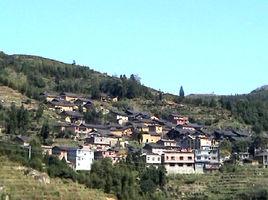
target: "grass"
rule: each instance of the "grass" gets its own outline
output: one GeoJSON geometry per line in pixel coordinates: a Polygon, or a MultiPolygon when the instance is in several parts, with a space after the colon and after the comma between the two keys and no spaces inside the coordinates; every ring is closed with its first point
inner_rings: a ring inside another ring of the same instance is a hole
{"type": "Polygon", "coordinates": [[[27,102],[25,101],[29,100],[32,101],[28,104],[23,104],[25,108],[30,109],[36,109],[38,105],[38,104],[35,100],[31,99],[30,99],[24,95],[21,94],[21,93],[6,86],[1,86],[0,84],[0,99],[1,103],[5,106],[9,106],[12,104],[10,103],[15,103],[16,106],[20,107],[22,104],[22,102],[27,102]]]}
{"type": "Polygon", "coordinates": [[[238,196],[240,194],[245,194],[267,187],[268,183],[268,169],[262,169],[254,167],[246,166],[248,167],[239,167],[237,171],[233,173],[226,173],[228,172],[220,173],[205,174],[193,175],[178,175],[169,177],[169,181],[166,190],[169,194],[171,199],[218,199],[216,200],[225,199],[239,199],[238,196]]]}
{"type": "Polygon", "coordinates": [[[97,190],[89,189],[84,186],[69,180],[53,179],[51,177],[51,183],[46,185],[39,182],[33,178],[28,176],[24,175],[24,168],[18,164],[14,162],[9,161],[6,157],[0,156],[0,199],[4,198],[7,194],[11,199],[28,199],[26,200],[35,199],[51,199],[49,200],[58,199],[67,200],[80,199],[84,199],[93,200],[98,199],[103,200],[114,199],[109,197],[101,191],[97,190]]]}

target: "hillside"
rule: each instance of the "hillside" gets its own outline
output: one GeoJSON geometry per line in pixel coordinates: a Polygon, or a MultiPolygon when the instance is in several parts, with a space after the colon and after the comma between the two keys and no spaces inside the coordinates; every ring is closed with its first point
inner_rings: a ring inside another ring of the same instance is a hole
{"type": "Polygon", "coordinates": [[[82,185],[73,182],[68,180],[65,180],[50,178],[50,183],[45,184],[34,178],[30,176],[25,175],[27,168],[23,167],[17,163],[9,160],[5,157],[1,156],[0,159],[1,168],[0,169],[0,198],[4,200],[7,195],[11,199],[23,199],[27,200],[34,199],[65,199],[63,200],[81,199],[96,200],[94,199],[106,200],[113,199],[108,197],[102,192],[97,190],[89,189],[82,185]]]}
{"type": "MultiPolygon", "coordinates": [[[[118,96],[121,102],[109,106],[115,106],[121,109],[128,107],[136,109],[140,111],[147,111],[153,114],[164,118],[170,113],[177,112],[190,117],[192,121],[211,126],[211,128],[223,128],[248,129],[251,127],[238,119],[226,108],[222,108],[219,102],[214,106],[209,106],[211,99],[219,100],[218,96],[212,95],[208,98],[203,95],[201,97],[193,95],[187,96],[183,101],[177,102],[178,96],[170,94],[163,94],[160,100],[160,93],[148,87],[141,85],[139,77],[134,75],[128,78],[122,74],[120,77],[113,77],[95,71],[87,67],[77,65],[67,64],[57,61],[36,56],[18,55],[7,55],[2,52],[0,55],[0,84],[7,86],[32,99],[39,99],[39,94],[44,91],[51,92],[71,92],[95,99],[99,99],[102,92],[112,96],[118,96]]],[[[10,98],[15,95],[10,94],[10,98]]]]}
{"type": "Polygon", "coordinates": [[[68,64],[48,59],[35,56],[17,55],[7,55],[2,52],[0,55],[0,83],[15,89],[28,96],[33,98],[38,99],[40,93],[46,91],[53,92],[71,92],[88,96],[95,98],[99,97],[101,93],[106,93],[113,96],[117,96],[121,98],[133,98],[138,97],[151,98],[153,90],[141,85],[139,77],[132,75],[128,78],[123,75],[118,78],[109,76],[105,74],[102,74],[93,70],[88,67],[76,65],[68,64]]]}
{"type": "Polygon", "coordinates": [[[236,168],[233,172],[229,171],[222,172],[212,174],[200,175],[178,175],[170,178],[168,185],[166,187],[167,192],[170,194],[170,199],[218,199],[216,200],[225,199],[267,199],[267,192],[264,191],[267,189],[268,179],[268,170],[266,169],[255,168],[251,166],[249,167],[246,166],[242,167],[241,166],[236,168]]]}

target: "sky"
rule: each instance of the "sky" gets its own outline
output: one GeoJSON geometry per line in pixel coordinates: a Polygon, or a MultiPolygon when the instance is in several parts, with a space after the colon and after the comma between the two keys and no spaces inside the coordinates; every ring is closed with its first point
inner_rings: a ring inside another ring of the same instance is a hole
{"type": "Polygon", "coordinates": [[[268,0],[250,0],[123,0],[49,0],[44,1],[22,0],[0,0],[0,50],[8,54],[25,54],[36,55],[70,63],[75,60],[77,64],[85,65],[97,71],[106,72],[111,75],[129,74],[138,74],[141,78],[141,82],[146,85],[167,92],[178,94],[181,84],[186,94],[196,93],[235,94],[248,93],[256,88],[268,83],[268,11],[268,0]]]}

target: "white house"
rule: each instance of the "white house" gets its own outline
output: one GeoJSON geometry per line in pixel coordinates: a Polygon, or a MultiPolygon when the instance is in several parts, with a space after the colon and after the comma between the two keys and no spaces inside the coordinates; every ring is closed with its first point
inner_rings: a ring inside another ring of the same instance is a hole
{"type": "Polygon", "coordinates": [[[161,155],[152,153],[146,153],[145,156],[145,160],[147,165],[153,165],[157,167],[157,166],[161,165],[161,155]]]}
{"type": "Polygon", "coordinates": [[[65,159],[68,164],[75,170],[84,170],[86,171],[91,170],[91,166],[93,162],[94,158],[94,154],[93,150],[89,149],[89,148],[84,146],[76,147],[62,147],[56,146],[52,148],[52,154],[58,157],[60,160],[65,159]]]}
{"type": "Polygon", "coordinates": [[[82,147],[78,148],[74,148],[69,150],[68,153],[67,157],[69,162],[71,162],[73,166],[76,171],[83,170],[87,171],[91,170],[91,166],[93,162],[94,158],[94,152],[90,149],[86,147],[82,147]]]}

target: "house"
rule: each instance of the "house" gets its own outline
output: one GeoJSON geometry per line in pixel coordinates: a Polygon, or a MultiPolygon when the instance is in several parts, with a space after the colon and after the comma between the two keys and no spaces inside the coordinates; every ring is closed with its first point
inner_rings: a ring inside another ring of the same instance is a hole
{"type": "Polygon", "coordinates": [[[77,171],[80,170],[86,171],[91,170],[91,166],[93,162],[94,158],[94,152],[90,149],[87,147],[82,146],[78,147],[62,147],[56,146],[52,148],[52,154],[58,157],[60,160],[65,159],[67,163],[68,164],[75,170],[77,171]]]}
{"type": "Polygon", "coordinates": [[[107,94],[103,93],[101,93],[100,96],[100,101],[104,102],[108,102],[109,100],[109,96],[107,94]]]}
{"type": "Polygon", "coordinates": [[[166,151],[162,156],[162,163],[165,167],[167,172],[167,174],[190,174],[195,173],[195,169],[194,162],[195,164],[194,157],[194,152],[192,151],[186,151],[188,150],[182,151],[166,151]]]}
{"type": "Polygon", "coordinates": [[[59,160],[65,159],[65,160],[68,164],[68,151],[70,148],[71,147],[66,147],[56,146],[52,148],[52,155],[53,155],[57,156],[59,160]]]}
{"type": "Polygon", "coordinates": [[[109,138],[99,135],[93,135],[87,138],[85,138],[85,145],[86,145],[95,150],[105,150],[112,146],[111,145],[109,138]]]}
{"type": "Polygon", "coordinates": [[[144,147],[143,148],[143,152],[148,153],[152,153],[156,154],[161,155],[165,152],[170,151],[178,151],[182,149],[177,145],[175,146],[165,146],[161,144],[157,143],[146,143],[144,147]]]}
{"type": "Polygon", "coordinates": [[[68,111],[72,111],[74,110],[74,106],[76,106],[72,103],[64,100],[57,99],[53,99],[49,104],[51,109],[55,110],[59,112],[68,111]]]}
{"type": "Polygon", "coordinates": [[[97,160],[106,158],[110,158],[111,159],[113,164],[117,163],[118,162],[124,158],[124,156],[120,155],[120,153],[118,151],[110,149],[107,150],[97,151],[94,152],[94,158],[97,160]]]}
{"type": "Polygon", "coordinates": [[[226,139],[230,141],[246,140],[249,139],[249,134],[244,133],[232,130],[215,130],[213,134],[216,140],[220,141],[226,139]]]}
{"type": "Polygon", "coordinates": [[[121,137],[125,136],[130,137],[131,137],[132,133],[133,132],[131,127],[129,126],[111,126],[110,131],[110,133],[116,136],[121,137]]]}
{"type": "Polygon", "coordinates": [[[122,125],[128,122],[128,118],[127,114],[123,113],[124,112],[114,111],[110,111],[110,113],[112,113],[115,117],[115,118],[118,123],[118,124],[122,125]]]}
{"type": "Polygon", "coordinates": [[[196,124],[188,123],[186,124],[181,124],[177,125],[177,127],[183,129],[193,131],[202,131],[200,130],[204,127],[202,125],[196,124]]]}
{"type": "Polygon", "coordinates": [[[178,114],[172,114],[168,116],[169,120],[170,121],[174,124],[179,125],[184,125],[189,123],[189,121],[188,117],[182,116],[178,114]]]}
{"type": "Polygon", "coordinates": [[[50,102],[54,99],[57,98],[57,95],[48,93],[46,92],[40,94],[41,98],[45,99],[46,102],[50,102]]]}
{"type": "Polygon", "coordinates": [[[79,98],[78,95],[71,93],[66,92],[62,92],[61,94],[60,92],[60,97],[66,101],[74,103],[73,102],[75,101],[79,98]]]}
{"type": "Polygon", "coordinates": [[[163,132],[163,130],[162,126],[157,124],[152,124],[154,125],[149,125],[148,128],[149,128],[149,132],[158,133],[159,134],[163,132]]]}
{"type": "Polygon", "coordinates": [[[89,149],[89,148],[84,146],[80,146],[79,148],[70,149],[68,152],[68,161],[70,161],[71,162],[73,166],[76,171],[82,170],[83,171],[87,171],[91,170],[91,166],[93,162],[94,158],[94,154],[93,150],[89,149]]]}
{"type": "Polygon", "coordinates": [[[118,102],[118,97],[112,97],[110,98],[111,102],[118,102]]]}
{"type": "Polygon", "coordinates": [[[138,123],[140,124],[134,124],[135,129],[139,132],[149,132],[149,127],[146,125],[142,123],[138,123]]]}
{"type": "Polygon", "coordinates": [[[241,152],[237,153],[238,158],[240,161],[249,160],[250,158],[250,153],[248,152],[241,152]]]}
{"type": "Polygon", "coordinates": [[[161,135],[153,133],[149,133],[146,132],[142,133],[142,143],[155,143],[161,139],[161,135]]]}
{"type": "Polygon", "coordinates": [[[159,139],[161,140],[157,141],[157,144],[167,147],[177,147],[177,142],[175,140],[163,139],[159,139]]]}
{"type": "Polygon", "coordinates": [[[78,111],[85,112],[86,112],[91,109],[92,109],[92,108],[94,104],[92,100],[84,98],[79,97],[78,99],[74,101],[74,105],[75,105],[74,109],[78,111]]]}
{"type": "Polygon", "coordinates": [[[256,153],[255,158],[257,161],[258,159],[259,165],[260,165],[265,168],[268,168],[268,149],[264,150],[263,150],[256,153]]]}
{"type": "Polygon", "coordinates": [[[42,150],[44,155],[52,155],[52,146],[41,145],[42,150]]]}
{"type": "Polygon", "coordinates": [[[145,159],[146,164],[149,166],[149,165],[153,165],[153,166],[157,167],[161,165],[161,155],[153,153],[146,153],[144,154],[143,155],[143,156],[145,159]]]}
{"type": "Polygon", "coordinates": [[[79,123],[83,122],[84,122],[84,121],[83,117],[84,118],[83,114],[79,113],[81,112],[75,111],[63,111],[61,114],[61,115],[64,119],[67,122],[72,123],[81,122],[79,123]]]}
{"type": "Polygon", "coordinates": [[[92,106],[93,105],[93,101],[89,99],[80,97],[78,99],[74,101],[74,104],[77,106],[85,106],[87,104],[92,106]]]}
{"type": "Polygon", "coordinates": [[[12,140],[15,142],[25,147],[29,146],[30,144],[31,138],[27,136],[23,136],[19,135],[21,136],[17,136],[12,140]]]}
{"type": "Polygon", "coordinates": [[[213,148],[205,147],[207,148],[196,149],[195,152],[195,167],[196,173],[201,173],[214,171],[219,169],[220,165],[220,158],[219,149],[217,148],[213,148]]]}
{"type": "Polygon", "coordinates": [[[78,125],[70,123],[60,123],[58,124],[54,127],[58,128],[58,131],[63,131],[61,132],[65,131],[76,132],[78,125]]]}

